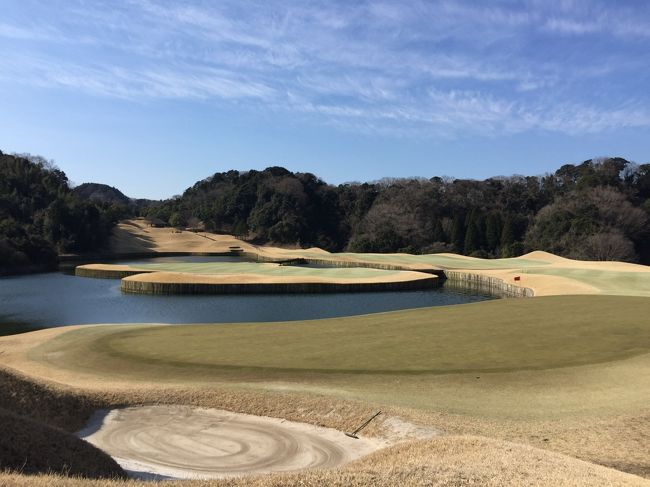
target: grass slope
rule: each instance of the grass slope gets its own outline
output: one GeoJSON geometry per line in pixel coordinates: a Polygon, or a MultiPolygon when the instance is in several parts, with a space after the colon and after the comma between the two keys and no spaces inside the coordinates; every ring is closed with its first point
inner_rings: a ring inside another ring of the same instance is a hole
{"type": "Polygon", "coordinates": [[[0,470],[11,470],[29,474],[44,473],[59,473],[92,478],[125,478],[124,472],[111,457],[68,432],[79,429],[94,410],[102,406],[101,402],[90,398],[72,394],[60,388],[39,385],[23,377],[0,370],[0,463],[0,470]]]}
{"type": "Polygon", "coordinates": [[[40,422],[0,409],[0,471],[7,470],[20,472],[25,474],[54,473],[91,478],[126,478],[124,471],[110,456],[92,445],[63,430],[57,429],[40,422]]]}

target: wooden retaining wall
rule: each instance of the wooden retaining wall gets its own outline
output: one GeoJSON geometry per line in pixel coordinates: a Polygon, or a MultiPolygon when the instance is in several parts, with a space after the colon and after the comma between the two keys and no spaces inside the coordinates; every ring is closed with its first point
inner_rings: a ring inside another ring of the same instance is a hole
{"type": "Polygon", "coordinates": [[[464,289],[472,290],[485,293],[499,297],[534,297],[534,291],[529,288],[509,283],[500,278],[458,271],[445,271],[446,278],[454,285],[458,285],[464,289]]]}
{"type": "Polygon", "coordinates": [[[335,267],[350,267],[371,268],[383,270],[408,271],[421,272],[421,273],[432,274],[438,276],[443,276],[444,272],[440,269],[424,268],[416,268],[395,264],[371,262],[341,261],[336,261],[324,259],[320,259],[306,258],[307,264],[324,265],[335,267]]]}
{"type": "Polygon", "coordinates": [[[431,289],[441,285],[440,279],[435,276],[431,276],[416,280],[392,282],[342,283],[311,282],[295,283],[181,283],[147,282],[133,280],[121,280],[121,290],[126,293],[137,294],[173,295],[178,294],[264,294],[307,293],[373,292],[431,289]]]}
{"type": "MultiPolygon", "coordinates": [[[[273,284],[263,283],[219,284],[165,283],[130,281],[122,281],[122,292],[138,294],[227,294],[314,293],[354,292],[371,292],[428,289],[441,286],[445,280],[449,282],[450,286],[498,297],[533,297],[535,293],[532,289],[507,282],[500,278],[461,271],[443,270],[426,268],[416,270],[433,276],[411,281],[376,283],[277,283],[273,284]]],[[[372,262],[357,262],[351,261],[307,258],[281,259],[264,256],[251,252],[241,252],[237,251],[219,255],[237,255],[259,262],[271,262],[289,265],[303,263],[336,267],[358,267],[400,271],[415,270],[404,266],[372,262]]],[[[135,270],[91,269],[79,265],[75,270],[76,276],[109,279],[122,279],[129,276],[158,271],[152,270],[135,270]]],[[[216,254],[182,253],[173,253],[177,255],[218,255],[216,254]]]]}

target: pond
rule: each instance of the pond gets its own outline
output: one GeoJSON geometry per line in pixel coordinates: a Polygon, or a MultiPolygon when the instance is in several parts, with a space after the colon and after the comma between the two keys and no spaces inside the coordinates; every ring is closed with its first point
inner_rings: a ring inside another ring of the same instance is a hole
{"type": "MultiPolygon", "coordinates": [[[[180,296],[132,295],[120,292],[120,280],[83,278],[71,275],[69,271],[0,278],[0,334],[14,333],[26,330],[77,324],[116,323],[223,323],[288,321],[346,316],[423,307],[469,303],[492,298],[488,296],[444,287],[432,290],[372,293],[240,295],[180,296]]],[[[196,262],[233,261],[227,257],[175,257],[138,260],[139,263],[155,263],[175,261],[196,262]]]]}

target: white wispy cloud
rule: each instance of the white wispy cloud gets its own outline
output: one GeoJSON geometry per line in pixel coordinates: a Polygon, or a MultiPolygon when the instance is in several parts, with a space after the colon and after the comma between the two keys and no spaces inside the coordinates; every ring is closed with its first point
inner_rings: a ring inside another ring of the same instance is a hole
{"type": "Polygon", "coordinates": [[[596,1],[576,0],[477,3],[468,1],[373,1],[349,3],[287,1],[280,5],[262,1],[176,2],[157,0],[130,0],[124,3],[90,4],[75,0],[47,7],[27,24],[18,17],[5,16],[0,24],[0,81],[76,90],[92,95],[130,99],[149,98],[202,99],[251,104],[254,109],[277,113],[292,112],[312,123],[330,123],[351,130],[444,137],[545,130],[574,134],[621,128],[650,126],[649,99],[633,85],[618,86],[639,69],[647,81],[647,58],[621,55],[628,41],[638,50],[648,42],[650,12],[596,1]],[[594,38],[594,49],[586,56],[583,44],[571,45],[573,39],[594,38]]]}

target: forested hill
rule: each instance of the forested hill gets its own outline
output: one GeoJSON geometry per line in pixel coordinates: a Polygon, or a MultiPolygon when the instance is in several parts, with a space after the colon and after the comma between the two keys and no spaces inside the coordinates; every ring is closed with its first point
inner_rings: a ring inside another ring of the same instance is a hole
{"type": "Polygon", "coordinates": [[[105,184],[95,183],[83,183],[73,189],[73,193],[81,199],[98,201],[104,203],[114,203],[126,205],[130,204],[130,198],[125,195],[115,187],[112,187],[105,184]]]}
{"type": "Polygon", "coordinates": [[[74,187],[73,194],[83,200],[89,200],[108,206],[113,205],[122,209],[126,208],[130,215],[138,214],[142,209],[155,204],[159,204],[160,201],[145,199],[137,199],[131,198],[123,194],[119,189],[105,184],[97,183],[84,183],[74,187]]]}
{"type": "Polygon", "coordinates": [[[187,189],[183,195],[146,209],[148,216],[166,221],[175,226],[195,225],[200,220],[208,230],[231,233],[256,241],[319,247],[333,251],[426,253],[448,251],[483,257],[515,256],[530,250],[543,250],[578,259],[612,259],[650,263],[650,164],[637,165],[620,158],[610,158],[564,165],[552,174],[541,176],[519,176],[491,178],[483,181],[439,178],[423,179],[388,179],[373,183],[330,185],[308,173],[292,173],[281,167],[272,167],[259,171],[217,173],[187,189]]]}
{"type": "Polygon", "coordinates": [[[320,247],[332,251],[432,253],[446,251],[484,257],[516,256],[530,250],[544,250],[568,257],[583,259],[612,259],[650,263],[650,164],[637,165],[620,158],[589,160],[577,165],[566,164],[550,175],[489,178],[483,181],[442,178],[420,179],[385,179],[374,183],[330,185],[310,173],[293,173],[278,166],[259,171],[217,173],[187,189],[182,196],[161,202],[130,200],[115,188],[99,184],[86,184],[72,190],[65,174],[40,157],[0,154],[0,273],[53,267],[58,253],[95,251],[103,246],[116,220],[137,214],[163,220],[173,226],[204,226],[207,230],[229,233],[258,242],[320,247]]]}
{"type": "Polygon", "coordinates": [[[66,174],[41,157],[8,155],[0,152],[0,273],[45,269],[55,267],[57,260],[57,254],[65,252],[85,252],[98,249],[105,243],[113,225],[118,219],[129,215],[128,209],[122,205],[82,200],[72,192],[66,174]]]}

